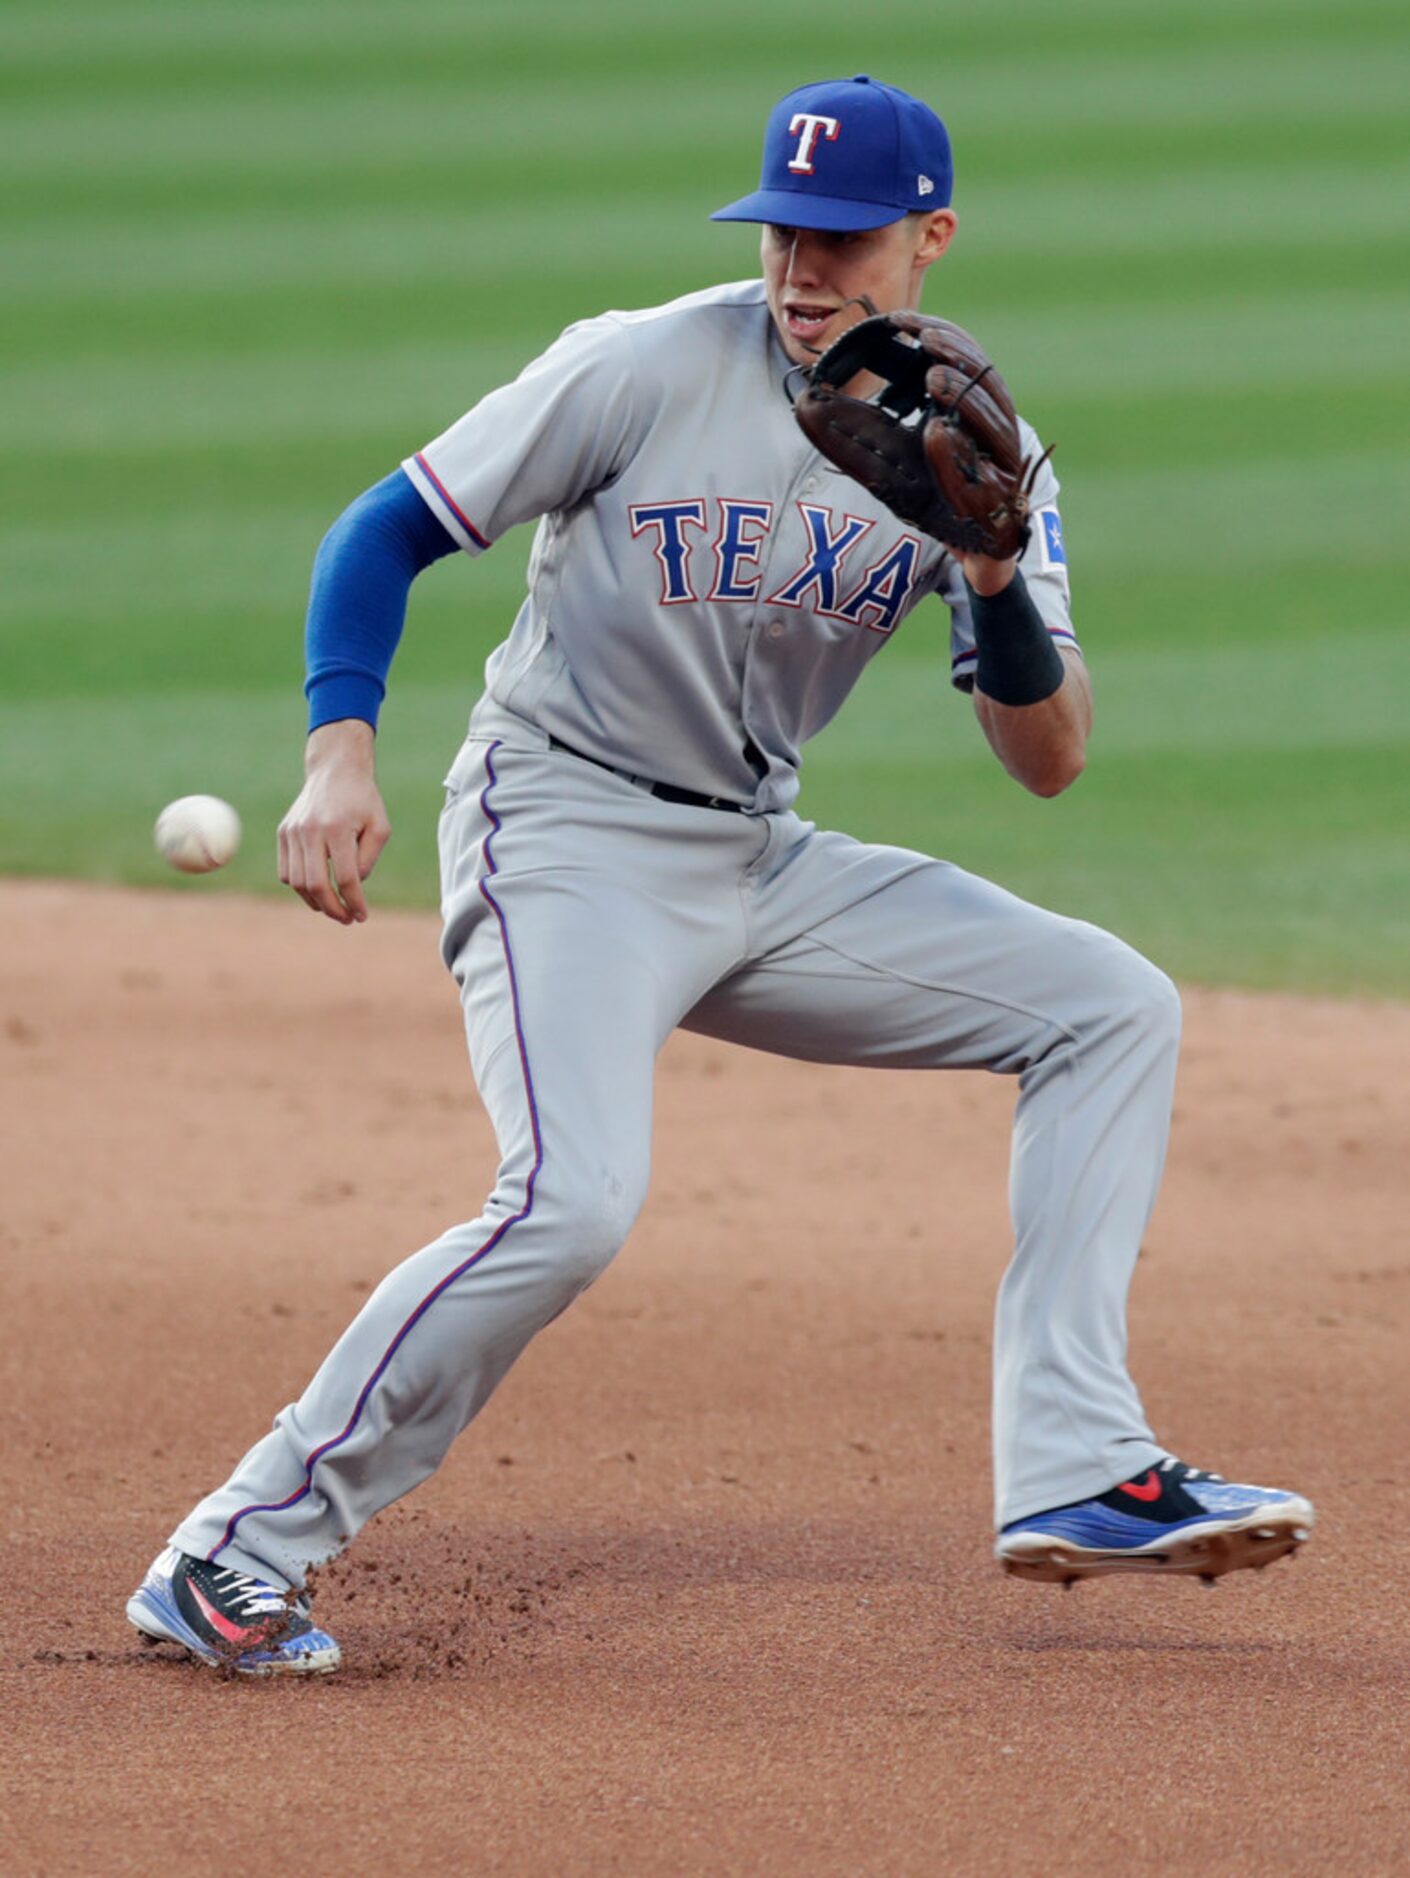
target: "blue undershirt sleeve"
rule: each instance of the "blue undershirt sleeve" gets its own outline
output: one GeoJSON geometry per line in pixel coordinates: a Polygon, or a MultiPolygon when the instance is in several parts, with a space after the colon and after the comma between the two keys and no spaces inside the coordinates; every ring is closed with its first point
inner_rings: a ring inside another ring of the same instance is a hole
{"type": "Polygon", "coordinates": [[[360,496],[334,523],[321,543],[314,563],[305,634],[309,730],[338,719],[357,718],[376,726],[391,662],[402,632],[410,587],[418,573],[459,546],[400,468],[360,496]]]}

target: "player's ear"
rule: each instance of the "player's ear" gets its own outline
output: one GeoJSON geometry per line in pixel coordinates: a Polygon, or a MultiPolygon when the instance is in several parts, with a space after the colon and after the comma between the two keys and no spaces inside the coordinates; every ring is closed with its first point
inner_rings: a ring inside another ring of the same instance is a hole
{"type": "Polygon", "coordinates": [[[942,208],[932,211],[918,213],[914,218],[918,228],[918,238],[914,261],[918,267],[927,267],[945,252],[954,236],[957,226],[957,218],[952,209],[942,208]]]}

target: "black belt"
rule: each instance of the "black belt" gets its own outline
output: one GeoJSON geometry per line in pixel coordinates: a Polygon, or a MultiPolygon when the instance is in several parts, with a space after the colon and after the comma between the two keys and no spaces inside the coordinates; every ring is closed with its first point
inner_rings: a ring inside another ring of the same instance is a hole
{"type": "Polygon", "coordinates": [[[563,752],[603,769],[649,794],[672,803],[732,812],[743,812],[744,805],[731,799],[707,794],[633,773],[586,754],[550,734],[549,739],[550,748],[563,752]]]}

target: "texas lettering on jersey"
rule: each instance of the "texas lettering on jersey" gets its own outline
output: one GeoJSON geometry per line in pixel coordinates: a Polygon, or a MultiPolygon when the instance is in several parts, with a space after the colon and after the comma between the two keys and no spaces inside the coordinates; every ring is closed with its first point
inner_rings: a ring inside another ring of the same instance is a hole
{"type": "Polygon", "coordinates": [[[761,499],[691,499],[633,504],[629,510],[632,537],[649,544],[661,575],[659,603],[664,606],[721,601],[793,608],[811,607],[814,612],[888,634],[894,627],[914,584],[921,553],[920,539],[908,533],[888,540],[884,546],[868,541],[877,525],[873,520],[846,513],[840,518],[825,506],[797,501],[807,547],[799,565],[767,595],[761,595],[760,557],[773,525],[774,503],[761,499]],[[700,542],[710,536],[710,585],[702,592],[691,566],[692,529],[700,542]]]}

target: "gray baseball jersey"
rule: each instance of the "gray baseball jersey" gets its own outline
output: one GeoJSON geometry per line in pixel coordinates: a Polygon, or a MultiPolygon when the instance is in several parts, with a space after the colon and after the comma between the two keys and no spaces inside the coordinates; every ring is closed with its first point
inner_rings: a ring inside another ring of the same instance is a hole
{"type": "MultiPolygon", "coordinates": [[[[829,723],[866,666],[920,599],[933,591],[950,603],[953,676],[971,682],[976,655],[962,579],[942,544],[907,528],[874,497],[812,450],[793,419],[785,387],[789,368],[758,280],[712,288],[650,311],[608,314],[572,327],[512,384],[495,392],[403,466],[450,533],[474,556],[514,525],[541,516],[530,563],[529,591],[509,638],[488,663],[489,698],[595,759],[769,812],[795,800],[802,743],[829,723]]],[[[1038,514],[1022,569],[1054,640],[1074,645],[1053,471],[1045,464],[1033,499],[1038,514]]],[[[1042,448],[1025,424],[1024,444],[1036,460],[1042,448]]]]}
{"type": "MultiPolygon", "coordinates": [[[[450,773],[440,831],[445,958],[460,988],[472,1065],[502,1156],[489,1201],[387,1275],[296,1402],[172,1536],[175,1546],[276,1583],[298,1585],[376,1512],[429,1474],[531,1337],[599,1274],[621,1244],[647,1191],[654,1057],[677,1026],[804,1059],[910,1068],[986,1068],[1018,1078],[1011,1193],[1016,1252],[1000,1293],[995,1339],[995,1504],[1000,1523],[1100,1492],[1162,1458],[1125,1367],[1124,1297],[1163,1160],[1180,1020],[1167,978],[1111,935],[1038,909],[944,861],[815,829],[792,812],[802,743],[832,718],[863,669],[927,592],[950,602],[952,673],[964,686],[976,664],[962,587],[952,560],[816,455],[793,422],[785,387],[789,371],[760,284],[751,281],[575,326],[542,358],[405,465],[419,491],[470,554],[537,516],[527,595],[450,773]],[[662,798],[657,782],[711,801],[662,798]]],[[[1073,644],[1055,480],[1044,470],[1024,573],[1053,638],[1073,644]]]]}

